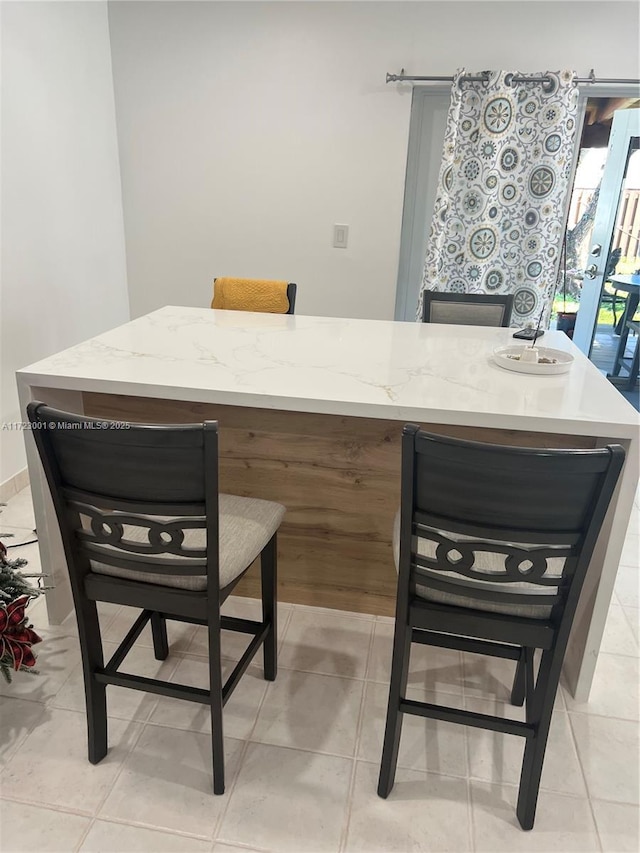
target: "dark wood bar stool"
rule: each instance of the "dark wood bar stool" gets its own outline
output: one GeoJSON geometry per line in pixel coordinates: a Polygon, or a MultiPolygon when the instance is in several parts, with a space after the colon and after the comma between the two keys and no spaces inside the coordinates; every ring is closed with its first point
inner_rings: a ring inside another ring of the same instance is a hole
{"type": "Polygon", "coordinates": [[[432,323],[502,327],[508,327],[510,323],[514,298],[512,294],[475,294],[443,293],[432,291],[423,291],[423,322],[432,323]]]}
{"type": "Polygon", "coordinates": [[[403,433],[401,504],[394,533],[394,550],[399,576],[390,690],[378,791],[385,798],[393,788],[404,714],[410,714],[522,736],[526,739],[516,817],[525,830],[533,827],[547,738],[564,655],[575,611],[593,550],[623,464],[624,450],[616,445],[594,450],[552,450],[496,446],[432,435],[408,424],[403,433]],[[511,700],[514,705],[526,705],[524,722],[406,699],[411,644],[424,644],[511,659],[516,663],[511,700]],[[539,664],[534,663],[534,650],[542,650],[539,664]]]}
{"type": "Polygon", "coordinates": [[[278,503],[223,494],[218,492],[218,430],[216,422],[179,426],[153,426],[134,424],[119,429],[117,423],[61,412],[35,401],[28,406],[28,415],[49,486],[61,532],[75,606],[81,651],[87,712],[89,761],[98,764],[107,753],[107,685],[115,685],[210,705],[211,712],[214,793],[224,793],[223,707],[261,645],[264,651],[264,676],[274,681],[277,669],[276,559],[277,531],[286,509],[278,503]],[[169,654],[166,619],[208,626],[210,686],[207,690],[119,672],[119,668],[146,625],[150,621],[156,660],[165,660],[169,654]],[[261,560],[262,622],[221,616],[220,607],[257,556],[261,560]],[[137,607],[143,610],[108,663],[104,664],[97,601],[137,607]],[[222,683],[220,638],[221,628],[251,635],[250,643],[226,681],[222,683]]]}

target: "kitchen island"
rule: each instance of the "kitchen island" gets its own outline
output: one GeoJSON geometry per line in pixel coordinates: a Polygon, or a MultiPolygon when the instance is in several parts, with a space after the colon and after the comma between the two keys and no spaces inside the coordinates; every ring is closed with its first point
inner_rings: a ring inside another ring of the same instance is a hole
{"type": "MultiPolygon", "coordinates": [[[[622,478],[596,549],[565,662],[566,686],[581,700],[588,695],[638,479],[638,414],[561,332],[547,332],[543,345],[569,351],[576,359],[568,374],[539,377],[506,371],[493,362],[493,349],[513,342],[510,329],[263,314],[168,306],[17,372],[22,412],[30,400],[40,400],[66,410],[123,421],[176,423],[217,419],[220,424],[220,490],[280,501],[288,508],[279,539],[280,598],[284,601],[392,616],[396,579],[391,549],[391,524],[399,502],[401,433],[404,422],[415,422],[432,431],[496,443],[554,447],[595,447],[616,441],[628,451],[622,478]]],[[[46,595],[51,620],[63,620],[72,605],[59,536],[31,437],[27,435],[28,459],[44,570],[52,575],[56,587],[46,595]]],[[[245,580],[240,594],[253,595],[256,590],[245,580]]]]}

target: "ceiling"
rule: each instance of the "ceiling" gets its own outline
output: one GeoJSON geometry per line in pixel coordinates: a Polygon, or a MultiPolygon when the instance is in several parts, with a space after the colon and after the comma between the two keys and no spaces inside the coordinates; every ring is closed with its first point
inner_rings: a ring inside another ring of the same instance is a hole
{"type": "Polygon", "coordinates": [[[587,103],[580,148],[590,148],[607,147],[609,139],[614,112],[620,110],[640,107],[640,98],[590,98],[587,103]]]}

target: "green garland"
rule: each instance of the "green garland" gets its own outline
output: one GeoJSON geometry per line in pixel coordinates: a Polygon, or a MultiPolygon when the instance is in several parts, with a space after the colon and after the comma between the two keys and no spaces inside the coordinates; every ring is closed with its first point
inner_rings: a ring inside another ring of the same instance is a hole
{"type": "MultiPolygon", "coordinates": [[[[40,574],[23,574],[19,570],[28,563],[24,558],[17,558],[11,561],[3,557],[0,550],[0,600],[9,602],[22,595],[27,595],[31,598],[35,598],[42,594],[44,590],[38,586],[33,586],[28,579],[44,577],[40,574]]],[[[0,534],[0,537],[7,538],[7,534],[0,534]]]]}

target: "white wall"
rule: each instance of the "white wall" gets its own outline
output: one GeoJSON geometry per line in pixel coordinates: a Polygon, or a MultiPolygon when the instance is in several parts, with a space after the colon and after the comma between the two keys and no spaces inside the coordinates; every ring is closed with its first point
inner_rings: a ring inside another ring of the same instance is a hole
{"type": "MultiPolygon", "coordinates": [[[[128,320],[128,305],[123,220],[107,12],[106,3],[2,3],[2,101],[1,162],[2,169],[1,354],[1,423],[24,420],[19,411],[14,375],[15,370],[128,320]]],[[[0,431],[0,485],[26,465],[21,433],[0,431]]]]}
{"type": "Polygon", "coordinates": [[[212,277],[219,275],[271,277],[298,281],[298,313],[393,318],[411,98],[410,86],[385,85],[385,72],[450,75],[457,67],[536,70],[570,67],[585,75],[593,64],[599,77],[638,77],[638,9],[636,3],[556,2],[451,2],[109,3],[109,13],[123,188],[131,309],[135,316],[165,304],[209,305],[212,277]],[[331,248],[333,222],[350,224],[349,249],[331,248]]]}

